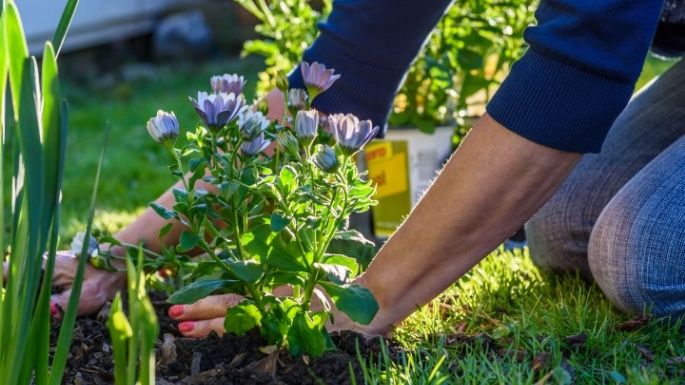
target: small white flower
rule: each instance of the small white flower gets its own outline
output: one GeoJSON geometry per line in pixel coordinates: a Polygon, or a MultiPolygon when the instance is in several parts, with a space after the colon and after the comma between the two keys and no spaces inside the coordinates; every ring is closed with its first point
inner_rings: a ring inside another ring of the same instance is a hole
{"type": "MultiPolygon", "coordinates": [[[[71,245],[71,253],[75,256],[80,256],[82,252],[84,244],[85,238],[85,233],[81,232],[74,236],[71,245]]],[[[96,257],[99,253],[99,246],[97,241],[91,236],[88,241],[88,247],[87,249],[88,257],[96,257]]]]}

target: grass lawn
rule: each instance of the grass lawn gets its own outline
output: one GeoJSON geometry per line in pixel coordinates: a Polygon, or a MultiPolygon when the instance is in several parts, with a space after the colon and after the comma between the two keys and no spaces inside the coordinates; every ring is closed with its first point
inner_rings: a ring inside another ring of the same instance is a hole
{"type": "MultiPolygon", "coordinates": [[[[667,323],[654,320],[635,330],[619,325],[631,318],[615,311],[596,286],[586,284],[575,277],[547,277],[534,268],[525,250],[512,253],[500,251],[494,253],[447,292],[411,317],[396,333],[396,338],[407,352],[399,361],[389,362],[381,355],[368,365],[367,378],[369,384],[533,384],[537,383],[586,384],[680,384],[685,383],[685,363],[678,364],[674,358],[685,356],[685,333],[681,322],[667,323]]],[[[254,61],[227,61],[204,64],[161,68],[156,76],[146,80],[123,82],[114,87],[97,91],[66,87],[71,110],[67,168],[65,178],[62,234],[66,245],[75,232],[83,230],[89,195],[105,126],[111,125],[111,138],[103,173],[97,220],[99,225],[113,231],[128,223],[171,183],[166,166],[171,163],[168,155],[147,136],[145,122],[159,108],[174,110],[182,123],[193,124],[198,120],[187,97],[208,88],[208,77],[215,73],[238,72],[248,76],[249,84],[254,85],[259,64],[254,61]]],[[[642,83],[669,65],[650,60],[642,83]]]]}

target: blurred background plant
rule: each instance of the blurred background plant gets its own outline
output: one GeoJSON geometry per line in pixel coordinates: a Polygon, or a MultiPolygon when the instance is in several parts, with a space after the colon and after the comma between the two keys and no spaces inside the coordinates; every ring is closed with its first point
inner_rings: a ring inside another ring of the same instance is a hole
{"type": "Polygon", "coordinates": [[[266,67],[259,75],[258,92],[263,94],[276,87],[276,81],[281,74],[291,71],[301,59],[303,51],[312,43],[318,34],[317,24],[325,19],[332,10],[332,0],[286,0],[276,1],[256,0],[234,0],[257,19],[255,30],[261,37],[245,41],[241,56],[254,55],[263,56],[266,67]]]}
{"type": "MultiPolygon", "coordinates": [[[[535,0],[458,0],[448,10],[409,70],[402,88],[397,95],[389,123],[391,127],[412,127],[431,134],[437,126],[449,124],[456,126],[455,145],[472,124],[472,117],[482,114],[484,106],[511,66],[524,53],[526,46],[522,36],[525,28],[534,22],[535,0]]],[[[274,87],[277,76],[294,68],[304,50],[315,38],[318,32],[316,24],[324,20],[331,11],[331,0],[287,0],[268,3],[256,0],[235,0],[258,19],[255,29],[261,38],[246,41],[243,47],[243,55],[258,55],[264,58],[266,69],[260,73],[258,89],[263,93],[274,87]]]]}

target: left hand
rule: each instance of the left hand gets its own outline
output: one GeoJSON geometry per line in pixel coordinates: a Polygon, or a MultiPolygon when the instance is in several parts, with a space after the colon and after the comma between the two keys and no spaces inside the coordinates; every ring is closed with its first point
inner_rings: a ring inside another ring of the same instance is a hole
{"type": "MultiPolygon", "coordinates": [[[[204,337],[214,332],[222,336],[225,332],[224,322],[227,309],[236,305],[243,299],[240,295],[234,294],[210,296],[189,305],[173,305],[168,312],[169,316],[179,322],[178,329],[185,337],[198,338],[204,337]]],[[[325,329],[329,332],[352,330],[368,337],[373,337],[386,334],[379,331],[371,325],[361,325],[352,321],[347,315],[333,308],[335,323],[328,321],[325,329]]],[[[279,296],[292,295],[292,288],[285,286],[281,286],[274,289],[274,295],[279,296]]],[[[311,306],[313,310],[321,309],[322,305],[317,298],[313,298],[311,306]]]]}

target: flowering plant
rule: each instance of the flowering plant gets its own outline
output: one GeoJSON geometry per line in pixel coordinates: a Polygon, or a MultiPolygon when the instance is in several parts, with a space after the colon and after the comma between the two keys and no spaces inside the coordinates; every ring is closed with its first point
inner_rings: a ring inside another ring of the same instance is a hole
{"type": "Polygon", "coordinates": [[[356,168],[355,155],[379,130],[368,121],[362,121],[351,115],[332,115],[326,119],[317,111],[310,109],[310,101],[333,85],[339,76],[319,63],[302,66],[307,90],[291,90],[285,97],[289,112],[281,124],[268,120],[262,112],[247,104],[241,92],[245,81],[236,75],[212,78],[212,94],[200,92],[197,99],[190,99],[202,120],[195,130],[187,133],[188,145],[178,146],[179,124],[174,114],[161,111],[147,123],[152,138],[167,147],[176,162],[170,170],[183,184],[184,188],[174,190],[175,204],[172,209],[152,204],[156,212],[166,219],[179,221],[186,226],[175,249],[176,254],[200,250],[208,256],[196,265],[188,276],[190,282],[170,296],[169,301],[176,304],[192,303],[213,293],[238,293],[245,299],[226,311],[225,331],[241,334],[257,327],[271,344],[287,347],[291,354],[320,355],[333,344],[325,330],[326,322],[336,322],[331,316],[333,304],[353,321],[362,324],[370,323],[379,307],[369,290],[353,283],[361,268],[354,256],[332,253],[329,246],[335,240],[366,242],[359,233],[348,228],[347,218],[353,213],[367,210],[376,202],[371,198],[375,189],[356,168]],[[289,295],[278,297],[271,293],[278,286],[290,286],[289,295]],[[321,305],[311,306],[314,297],[321,305]]]}

